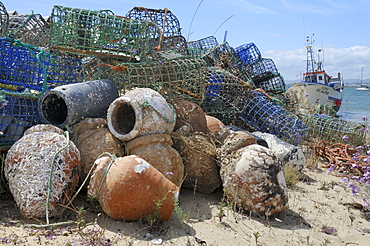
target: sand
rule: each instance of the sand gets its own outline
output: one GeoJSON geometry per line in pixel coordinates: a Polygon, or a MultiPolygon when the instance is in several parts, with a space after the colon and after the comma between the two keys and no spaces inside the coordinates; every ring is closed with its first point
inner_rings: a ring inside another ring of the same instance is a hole
{"type": "MultiPolygon", "coordinates": [[[[73,203],[76,208],[84,205],[84,211],[79,217],[77,212],[70,210],[66,210],[61,221],[75,221],[71,224],[46,228],[36,228],[31,225],[43,225],[46,221],[28,220],[22,218],[11,195],[2,195],[0,205],[0,245],[7,245],[233,245],[350,245],[370,245],[370,223],[366,218],[366,207],[362,206],[361,196],[353,196],[341,177],[333,176],[324,169],[317,167],[312,169],[304,168],[303,172],[304,176],[297,184],[289,188],[289,208],[273,218],[266,219],[254,216],[248,213],[234,211],[230,205],[222,204],[222,189],[218,189],[213,194],[207,195],[188,189],[182,189],[180,196],[180,209],[187,218],[181,219],[175,211],[169,221],[151,226],[142,221],[136,222],[117,221],[108,217],[96,206],[86,200],[86,192],[82,191],[73,203]]],[[[57,222],[52,219],[50,223],[57,222]]]]}

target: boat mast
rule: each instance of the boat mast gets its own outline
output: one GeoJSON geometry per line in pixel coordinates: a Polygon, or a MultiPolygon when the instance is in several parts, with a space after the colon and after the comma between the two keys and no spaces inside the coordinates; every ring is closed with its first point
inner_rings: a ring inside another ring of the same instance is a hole
{"type": "MultiPolygon", "coordinates": [[[[315,73],[315,63],[313,57],[312,45],[314,42],[314,40],[308,36],[307,35],[306,43],[307,43],[306,47],[307,51],[306,68],[306,81],[317,82],[317,79],[315,73]]],[[[312,37],[314,35],[313,33],[312,37]]]]}

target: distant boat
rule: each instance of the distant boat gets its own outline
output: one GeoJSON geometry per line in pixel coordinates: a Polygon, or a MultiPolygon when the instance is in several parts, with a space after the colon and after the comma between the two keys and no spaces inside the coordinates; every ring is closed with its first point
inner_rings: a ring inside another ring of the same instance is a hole
{"type": "MultiPolygon", "coordinates": [[[[323,68],[323,64],[318,54],[318,60],[319,61],[315,62],[313,49],[312,48],[313,41],[307,37],[307,44],[306,48],[307,52],[306,67],[306,72],[304,73],[300,82],[294,83],[294,85],[287,90],[287,95],[289,95],[292,101],[295,103],[302,105],[308,104],[317,106],[321,104],[332,107],[336,112],[339,111],[342,101],[342,92],[344,87],[344,83],[342,77],[340,73],[338,73],[338,77],[334,78],[328,75],[323,68]]],[[[319,48],[318,53],[323,52],[319,48]]]]}
{"type": "Polygon", "coordinates": [[[362,84],[363,73],[363,69],[362,67],[361,75],[359,80],[359,84],[356,89],[358,91],[369,91],[370,89],[370,87],[362,84]]]}

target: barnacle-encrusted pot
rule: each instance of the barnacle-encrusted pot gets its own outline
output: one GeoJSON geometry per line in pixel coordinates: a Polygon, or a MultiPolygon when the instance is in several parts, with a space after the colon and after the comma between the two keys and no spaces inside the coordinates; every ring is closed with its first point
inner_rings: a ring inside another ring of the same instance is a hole
{"type": "Polygon", "coordinates": [[[180,155],[172,146],[173,142],[171,136],[167,134],[152,134],[139,137],[127,142],[127,148],[130,155],[136,155],[144,159],[152,165],[157,169],[167,178],[171,181],[178,186],[180,186],[184,175],[184,166],[180,155]]]}
{"type": "Polygon", "coordinates": [[[234,202],[240,209],[250,211],[255,214],[267,217],[275,213],[282,211],[288,207],[288,193],[281,164],[271,150],[265,147],[256,144],[252,144],[230,153],[222,159],[220,172],[223,183],[224,193],[230,201],[234,202]]]}
{"type": "Polygon", "coordinates": [[[206,117],[204,112],[202,108],[197,104],[191,101],[190,101],[183,99],[180,99],[176,100],[172,100],[169,102],[173,105],[176,112],[176,122],[174,130],[175,131],[184,125],[188,125],[191,126],[192,131],[195,132],[199,132],[208,133],[206,117]]]}
{"type": "Polygon", "coordinates": [[[5,176],[8,181],[10,190],[18,207],[23,217],[28,218],[45,218],[49,183],[50,176],[52,181],[50,186],[49,213],[50,217],[57,216],[62,207],[57,204],[66,204],[78,183],[81,165],[79,151],[72,141],[70,141],[62,134],[55,132],[55,127],[50,127],[50,131],[44,126],[35,126],[36,130],[31,130],[19,140],[12,145],[7,154],[4,164],[4,172],[5,176]],[[39,131],[41,127],[44,131],[39,131]]]}
{"type": "MultiPolygon", "coordinates": [[[[105,119],[101,118],[87,118],[82,121],[78,123],[71,128],[73,141],[76,145],[80,152],[82,169],[80,180],[84,181],[93,165],[95,160],[103,153],[107,152],[117,156],[123,156],[124,152],[122,147],[122,143],[116,138],[112,134],[107,127],[107,123],[105,119]]],[[[87,187],[88,181],[86,185],[87,187]]]]}
{"type": "Polygon", "coordinates": [[[201,193],[210,194],[214,192],[217,188],[221,186],[221,180],[218,166],[215,159],[216,147],[215,145],[208,136],[201,133],[186,133],[179,131],[186,127],[185,125],[175,133],[182,133],[174,136],[174,143],[173,147],[178,151],[183,161],[185,169],[184,173],[185,177],[182,187],[187,188],[194,188],[201,193]]]}
{"type": "Polygon", "coordinates": [[[122,96],[114,100],[110,105],[108,109],[107,116],[108,127],[114,136],[123,141],[129,141],[139,136],[157,133],[168,133],[173,131],[176,120],[176,114],[173,108],[166,101],[161,94],[154,90],[149,88],[136,88],[129,91],[122,96]]]}
{"type": "Polygon", "coordinates": [[[179,188],[169,180],[160,172],[145,160],[135,155],[120,157],[115,159],[108,156],[104,156],[96,160],[97,166],[90,180],[88,188],[88,194],[93,197],[97,198],[104,212],[110,217],[118,220],[135,221],[146,218],[148,215],[157,216],[158,221],[167,221],[171,217],[174,206],[174,197],[178,196],[179,188]]]}

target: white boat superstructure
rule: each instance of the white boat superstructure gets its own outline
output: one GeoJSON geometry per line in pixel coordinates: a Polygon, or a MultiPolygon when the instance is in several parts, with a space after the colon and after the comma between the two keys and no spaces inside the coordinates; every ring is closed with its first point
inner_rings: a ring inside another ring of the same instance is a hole
{"type": "MultiPolygon", "coordinates": [[[[306,46],[307,51],[306,70],[302,77],[302,81],[296,83],[288,89],[287,94],[291,99],[295,103],[302,105],[310,105],[317,106],[321,104],[332,107],[337,112],[340,108],[342,100],[342,92],[344,87],[344,83],[341,75],[339,72],[337,77],[329,76],[323,68],[323,65],[318,54],[318,62],[315,62],[313,57],[312,40],[310,43],[307,37],[307,41],[310,44],[306,46]]],[[[322,49],[318,49],[318,53],[322,52],[322,49]]]]}

